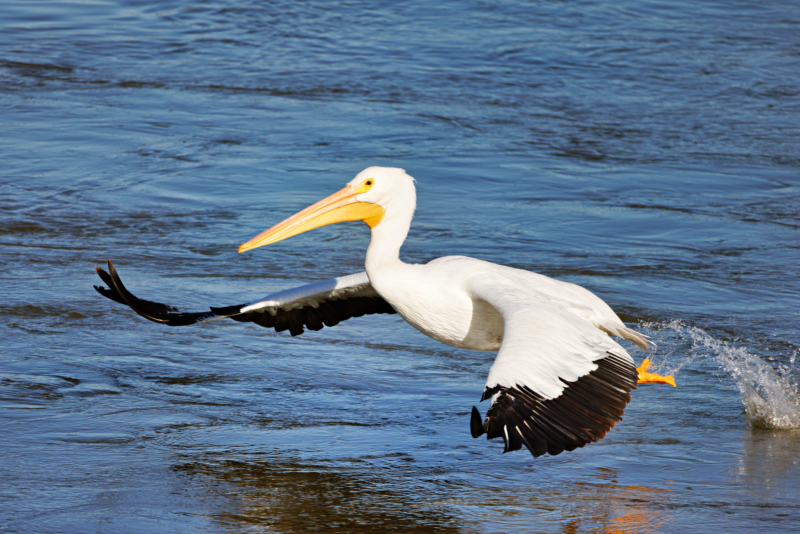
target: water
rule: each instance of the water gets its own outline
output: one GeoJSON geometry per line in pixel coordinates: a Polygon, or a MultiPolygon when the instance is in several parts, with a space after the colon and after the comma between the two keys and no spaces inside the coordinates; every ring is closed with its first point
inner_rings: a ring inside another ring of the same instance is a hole
{"type": "Polygon", "coordinates": [[[798,397],[798,323],[800,227],[800,6],[791,2],[523,2],[396,3],[109,1],[70,3],[7,0],[0,4],[0,288],[0,338],[0,531],[5,532],[556,532],[790,532],[800,525],[798,397]],[[653,370],[674,373],[679,387],[649,386],[638,388],[622,422],[602,441],[575,452],[535,460],[524,452],[502,455],[502,444],[469,437],[469,411],[479,398],[493,354],[455,350],[428,339],[395,317],[365,317],[296,338],[233,322],[172,329],[150,323],[94,293],[94,266],[111,257],[134,293],[190,309],[239,303],[278,289],[361,270],[368,234],[361,223],[335,225],[239,256],[236,247],[260,231],[335,190],[368,165],[401,166],[418,179],[419,208],[402,256],[410,262],[458,253],[532,270],[589,287],[658,344],[653,370]]]}
{"type": "Polygon", "coordinates": [[[688,327],[680,322],[676,321],[668,324],[648,324],[653,331],[672,333],[674,337],[658,336],[670,345],[670,372],[678,373],[684,366],[698,364],[700,360],[710,360],[718,366],[723,376],[732,379],[738,389],[751,425],[756,428],[789,430],[800,429],[800,402],[795,351],[785,363],[779,363],[776,368],[769,362],[750,352],[744,347],[717,339],[697,327],[688,327]],[[687,351],[685,344],[691,343],[687,351]]]}

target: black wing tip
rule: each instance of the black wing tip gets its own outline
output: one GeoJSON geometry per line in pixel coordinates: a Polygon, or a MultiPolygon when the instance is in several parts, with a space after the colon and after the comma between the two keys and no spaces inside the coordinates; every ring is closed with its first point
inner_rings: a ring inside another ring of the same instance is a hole
{"type": "Polygon", "coordinates": [[[137,314],[151,321],[172,326],[185,326],[214,316],[214,312],[180,313],[176,307],[140,299],[129,292],[122,282],[113,264],[109,258],[108,263],[108,272],[95,265],[95,269],[100,278],[110,287],[107,289],[101,286],[94,286],[95,290],[105,297],[125,305],[132,309],[137,314]]]}
{"type": "Polygon", "coordinates": [[[241,309],[247,305],[234,305],[236,306],[218,307],[210,307],[210,311],[216,315],[230,317],[228,316],[238,315],[241,313],[241,309]]]}
{"type": "Polygon", "coordinates": [[[109,289],[102,286],[92,286],[96,291],[104,297],[121,304],[127,305],[120,295],[116,293],[113,289],[109,289]]]}
{"type": "Polygon", "coordinates": [[[180,313],[178,308],[137,298],[125,288],[113,264],[109,258],[107,272],[99,266],[95,266],[96,272],[109,289],[95,285],[95,290],[105,297],[128,306],[135,312],[146,319],[171,326],[182,326],[195,323],[213,317],[227,317],[240,322],[252,322],[267,328],[273,328],[278,332],[288,331],[293,337],[303,334],[306,328],[316,331],[326,326],[332,327],[349,318],[372,314],[393,314],[397,313],[391,305],[381,297],[369,296],[342,298],[320,302],[316,308],[310,305],[288,310],[278,309],[274,315],[268,310],[260,310],[241,313],[248,304],[222,307],[211,307],[210,311],[195,313],[180,313]]]}
{"type": "MultiPolygon", "coordinates": [[[[565,382],[566,386],[559,397],[547,399],[525,386],[505,387],[500,386],[486,390],[483,394],[500,392],[488,411],[483,429],[487,434],[488,439],[502,437],[504,441],[504,452],[518,450],[524,445],[535,458],[546,453],[553,455],[579,448],[603,438],[622,418],[625,407],[630,400],[629,392],[636,387],[638,374],[633,364],[618,356],[609,353],[605,358],[597,361],[598,368],[572,383],[565,382]]],[[[477,437],[473,426],[475,409],[471,426],[473,436],[477,437]]]]}
{"type": "Polygon", "coordinates": [[[482,402],[486,400],[491,398],[495,393],[501,389],[499,386],[495,386],[497,387],[489,388],[485,388],[481,397],[480,402],[482,402]]]}
{"type": "Polygon", "coordinates": [[[302,335],[306,328],[313,331],[317,331],[327,327],[332,327],[347,319],[374,314],[389,314],[397,312],[383,298],[370,296],[342,297],[335,300],[321,300],[316,307],[310,304],[291,309],[273,308],[274,314],[269,310],[259,310],[247,312],[237,317],[228,315],[231,311],[239,312],[245,305],[226,308],[210,308],[219,315],[227,315],[238,321],[250,321],[267,328],[272,328],[277,332],[283,332],[288,331],[293,337],[302,335]]]}
{"type": "Polygon", "coordinates": [[[470,422],[470,426],[471,434],[473,438],[477,438],[485,433],[483,420],[477,407],[473,406],[471,414],[470,422]]]}

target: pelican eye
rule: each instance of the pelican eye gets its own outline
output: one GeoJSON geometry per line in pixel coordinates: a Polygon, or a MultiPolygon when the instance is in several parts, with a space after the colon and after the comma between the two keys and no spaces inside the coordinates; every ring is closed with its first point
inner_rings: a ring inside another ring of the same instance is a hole
{"type": "Polygon", "coordinates": [[[366,186],[372,186],[373,184],[374,183],[372,179],[368,179],[365,183],[366,186]]]}

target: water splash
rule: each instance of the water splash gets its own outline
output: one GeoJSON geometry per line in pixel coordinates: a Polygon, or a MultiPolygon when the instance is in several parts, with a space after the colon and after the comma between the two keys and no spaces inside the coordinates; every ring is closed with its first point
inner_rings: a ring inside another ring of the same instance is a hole
{"type": "Polygon", "coordinates": [[[737,346],[727,341],[716,339],[700,328],[687,326],[678,320],[668,323],[650,323],[642,325],[645,330],[660,331],[662,340],[664,331],[671,331],[680,339],[692,343],[685,358],[681,359],[676,367],[669,370],[674,375],[684,366],[697,359],[710,357],[732,378],[740,393],[746,412],[753,427],[768,429],[781,429],[800,428],[800,390],[796,380],[791,375],[797,353],[791,357],[788,366],[780,367],[777,372],[770,364],[741,346],[737,346]]]}

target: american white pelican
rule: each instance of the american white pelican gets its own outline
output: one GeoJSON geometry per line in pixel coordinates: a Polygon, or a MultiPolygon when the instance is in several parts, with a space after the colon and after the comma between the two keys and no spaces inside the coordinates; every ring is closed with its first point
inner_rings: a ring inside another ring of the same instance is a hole
{"type": "MultiPolygon", "coordinates": [[[[460,256],[443,257],[426,264],[406,264],[398,256],[409,229],[416,205],[415,181],[401,169],[372,167],[361,172],[341,190],[267,230],[239,247],[239,252],[274,243],[312,229],[337,222],[362,220],[372,231],[364,272],[275,293],[257,302],[196,313],[182,313],[173,307],[138,299],[127,291],[109,260],[109,272],[95,268],[109,288],[95,287],[104,296],[127,305],[145,318],[170,325],[184,325],[227,317],[300,335],[304,326],[314,331],[363,314],[397,313],[418,330],[443,343],[465,349],[499,352],[486,381],[481,401],[492,398],[485,418],[473,407],[470,424],[473,437],[488,433],[488,438],[503,437],[506,452],[526,446],[534,456],[570,451],[601,439],[620,419],[639,377],[631,355],[610,336],[621,336],[648,351],[650,343],[643,336],[627,328],[607,304],[587,289],[531,272],[460,256]]],[[[648,373],[647,381],[661,381],[662,377],[648,373]]]]}

